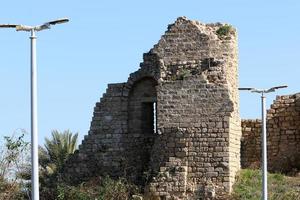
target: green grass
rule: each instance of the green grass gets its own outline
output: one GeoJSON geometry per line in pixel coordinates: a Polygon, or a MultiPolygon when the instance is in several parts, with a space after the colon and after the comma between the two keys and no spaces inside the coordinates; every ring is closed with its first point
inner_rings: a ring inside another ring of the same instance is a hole
{"type": "MultiPolygon", "coordinates": [[[[258,170],[245,169],[240,171],[235,184],[233,187],[233,191],[231,197],[232,200],[261,200],[261,189],[262,185],[261,178],[261,172],[258,170]]],[[[300,200],[300,177],[288,177],[281,174],[268,174],[268,196],[270,200],[300,200]]]]}

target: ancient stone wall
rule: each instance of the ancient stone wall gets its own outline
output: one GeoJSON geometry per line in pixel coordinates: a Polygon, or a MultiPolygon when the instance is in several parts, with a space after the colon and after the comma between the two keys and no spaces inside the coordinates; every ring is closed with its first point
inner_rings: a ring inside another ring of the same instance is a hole
{"type": "Polygon", "coordinates": [[[229,193],[236,173],[240,165],[240,140],[241,134],[237,86],[237,41],[236,32],[232,29],[226,38],[221,38],[215,33],[224,25],[220,24],[204,24],[194,21],[180,19],[173,24],[169,26],[168,30],[151,52],[157,53],[163,60],[163,76],[166,80],[158,86],[158,128],[161,134],[154,146],[152,155],[154,159],[152,168],[158,175],[150,184],[150,190],[161,197],[176,196],[182,199],[184,195],[189,199],[207,198],[216,194],[220,199],[223,193],[229,193]]]}
{"type": "Polygon", "coordinates": [[[232,103],[229,98],[228,90],[224,87],[213,84],[207,84],[200,79],[191,78],[185,80],[167,83],[161,88],[164,93],[158,92],[158,102],[165,102],[158,105],[158,128],[162,132],[155,144],[152,155],[158,157],[150,162],[161,168],[152,167],[153,170],[158,170],[158,178],[150,184],[151,186],[150,190],[155,192],[160,196],[177,196],[181,198],[184,193],[190,199],[199,198],[200,194],[204,195],[207,182],[211,181],[213,185],[213,191],[219,195],[223,192],[228,192],[230,187],[229,158],[229,118],[227,115],[233,110],[232,103]],[[198,196],[193,196],[196,192],[198,196]]]}
{"type": "Polygon", "coordinates": [[[120,170],[120,165],[123,160],[122,134],[127,131],[127,98],[128,94],[124,90],[125,84],[109,84],[106,92],[99,103],[96,103],[90,129],[89,134],[85,136],[79,148],[67,163],[67,167],[65,169],[65,173],[66,179],[72,180],[72,182],[78,183],[100,174],[110,174],[121,175],[120,170]]]}
{"type": "Polygon", "coordinates": [[[68,162],[65,169],[65,177],[71,182],[77,183],[97,175],[109,175],[113,177],[123,176],[137,184],[145,187],[145,193],[164,199],[176,198],[183,199],[221,199],[230,192],[236,172],[240,167],[240,143],[241,133],[237,85],[238,81],[237,72],[237,37],[235,29],[230,26],[218,23],[214,24],[204,24],[181,17],[173,24],[169,25],[168,29],[157,44],[145,55],[139,70],[131,74],[126,83],[109,85],[107,92],[96,106],[89,134],[85,138],[79,149],[68,162]]]}
{"type": "MultiPolygon", "coordinates": [[[[294,169],[300,169],[300,93],[291,95],[278,96],[267,112],[267,138],[268,160],[268,169],[272,171],[289,172],[294,169]]],[[[242,135],[243,133],[241,149],[241,163],[243,168],[254,167],[260,167],[261,155],[261,120],[242,120],[242,135]]]]}
{"type": "Polygon", "coordinates": [[[142,117],[142,113],[137,108],[142,108],[138,103],[149,103],[156,100],[155,86],[158,79],[158,73],[157,68],[150,67],[148,63],[157,64],[157,57],[149,54],[144,56],[144,62],[139,70],[129,75],[127,83],[109,84],[106,92],[95,107],[89,133],[84,139],[78,149],[67,162],[64,171],[64,176],[65,180],[71,183],[76,184],[96,176],[102,175],[103,176],[108,175],[112,177],[126,177],[131,181],[137,184],[141,182],[141,171],[146,166],[141,164],[151,158],[144,157],[144,154],[149,154],[149,149],[151,146],[151,132],[149,135],[149,128],[145,135],[141,132],[137,132],[137,128],[142,131],[142,122],[146,118],[135,119],[135,115],[142,117]],[[140,95],[138,91],[143,92],[140,95]],[[136,120],[138,122],[135,127],[136,120]]]}

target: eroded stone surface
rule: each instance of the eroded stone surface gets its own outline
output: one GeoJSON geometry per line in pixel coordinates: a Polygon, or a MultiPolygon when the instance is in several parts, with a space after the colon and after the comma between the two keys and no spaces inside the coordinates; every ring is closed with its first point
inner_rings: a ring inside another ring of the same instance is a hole
{"type": "MultiPolygon", "coordinates": [[[[298,94],[290,95],[278,96],[267,112],[267,139],[268,161],[268,169],[272,171],[277,171],[286,173],[290,172],[294,169],[300,169],[300,93],[296,93],[298,94]]],[[[241,156],[242,160],[242,167],[246,168],[251,167],[256,168],[260,167],[261,155],[261,120],[242,120],[242,127],[243,136],[242,143],[242,152],[241,156]]]]}

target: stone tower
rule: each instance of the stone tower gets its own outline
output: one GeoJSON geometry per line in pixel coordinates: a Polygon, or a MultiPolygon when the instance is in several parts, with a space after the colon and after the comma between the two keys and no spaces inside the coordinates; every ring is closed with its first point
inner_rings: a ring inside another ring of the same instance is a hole
{"type": "Polygon", "coordinates": [[[126,83],[109,84],[106,92],[98,103],[96,103],[89,133],[84,139],[77,152],[70,158],[65,169],[65,175],[70,182],[77,183],[98,175],[109,175],[113,177],[124,176],[131,181],[144,187],[145,193],[164,199],[221,199],[230,192],[236,172],[240,167],[240,140],[241,134],[237,84],[238,86],[238,69],[237,34],[235,29],[228,25],[219,23],[213,24],[205,24],[179,17],[174,24],[169,25],[167,30],[156,45],[148,52],[144,54],[140,69],[130,75],[126,83]]]}

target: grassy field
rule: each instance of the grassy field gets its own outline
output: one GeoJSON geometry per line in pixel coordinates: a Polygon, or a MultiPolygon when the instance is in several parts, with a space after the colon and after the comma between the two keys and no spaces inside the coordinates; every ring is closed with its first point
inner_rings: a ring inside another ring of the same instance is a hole
{"type": "MultiPolygon", "coordinates": [[[[241,170],[237,178],[237,180],[233,188],[233,191],[231,197],[232,200],[261,200],[261,188],[262,184],[261,179],[261,172],[258,170],[243,169],[245,170],[241,170]]],[[[300,200],[300,176],[295,177],[291,177],[285,176],[281,174],[268,174],[268,199],[273,200],[300,200]]]]}

